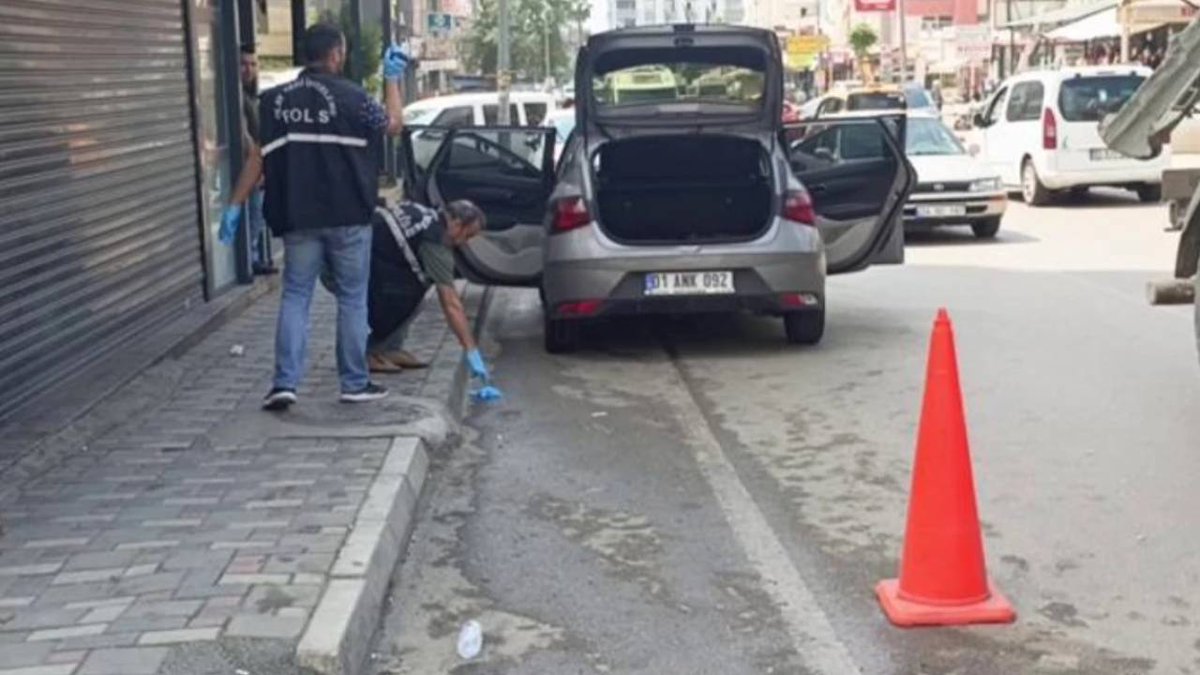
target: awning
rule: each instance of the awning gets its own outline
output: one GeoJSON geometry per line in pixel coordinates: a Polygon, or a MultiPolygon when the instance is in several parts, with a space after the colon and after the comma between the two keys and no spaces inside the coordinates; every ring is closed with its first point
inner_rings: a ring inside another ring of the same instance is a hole
{"type": "Polygon", "coordinates": [[[1107,9],[1111,8],[1115,9],[1118,3],[1112,0],[1102,0],[1098,2],[1089,2],[1073,4],[1054,10],[1038,13],[1029,17],[1019,18],[998,27],[1002,28],[1017,28],[1048,27],[1057,26],[1081,19],[1107,9]]]}
{"type": "Polygon", "coordinates": [[[1121,26],[1118,20],[1117,9],[1113,7],[1090,15],[1055,29],[1047,33],[1046,37],[1051,41],[1074,43],[1120,36],[1121,32],[1121,26]]]}

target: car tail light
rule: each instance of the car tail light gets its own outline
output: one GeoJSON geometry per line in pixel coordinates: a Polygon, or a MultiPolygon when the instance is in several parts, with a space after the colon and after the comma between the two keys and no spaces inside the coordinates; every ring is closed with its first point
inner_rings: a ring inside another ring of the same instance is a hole
{"type": "Polygon", "coordinates": [[[1058,148],[1058,143],[1057,120],[1053,111],[1049,108],[1045,108],[1043,116],[1043,148],[1047,150],[1054,150],[1058,148]]]}
{"type": "Polygon", "coordinates": [[[553,224],[553,231],[557,233],[568,232],[586,226],[592,221],[584,200],[579,197],[561,199],[556,203],[553,224]]]}
{"type": "Polygon", "coordinates": [[[597,315],[603,307],[603,300],[583,300],[578,301],[563,303],[558,306],[557,314],[561,317],[566,318],[582,318],[591,317],[597,315]]]}
{"type": "Polygon", "coordinates": [[[782,216],[787,219],[804,225],[813,226],[816,220],[813,202],[807,190],[802,189],[788,191],[785,195],[782,212],[782,216]]]}
{"type": "Polygon", "coordinates": [[[820,299],[814,294],[810,293],[782,293],[779,298],[781,306],[786,309],[793,309],[820,306],[820,299]]]}

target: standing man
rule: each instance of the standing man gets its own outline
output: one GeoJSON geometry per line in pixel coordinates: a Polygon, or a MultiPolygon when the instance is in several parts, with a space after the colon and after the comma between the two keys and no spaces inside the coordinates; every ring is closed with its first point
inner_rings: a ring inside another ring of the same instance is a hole
{"type": "MultiPolygon", "coordinates": [[[[242,108],[245,142],[244,146],[248,148],[260,146],[258,81],[259,64],[254,43],[243,44],[240,51],[240,75],[242,86],[242,108]]],[[[266,223],[263,211],[263,188],[261,182],[250,195],[245,216],[248,222],[253,259],[252,265],[254,273],[261,275],[275,274],[277,270],[270,259],[266,231],[266,223]]]]}
{"type": "Polygon", "coordinates": [[[337,359],[341,389],[340,400],[347,403],[371,401],[386,397],[388,389],[370,381],[365,358],[368,334],[367,295],[371,242],[370,218],[378,197],[378,169],[374,144],[381,142],[383,131],[395,135],[402,126],[402,103],[398,82],[407,67],[407,58],[395,45],[387,50],[384,60],[386,110],[357,85],[341,77],[346,58],[346,41],[338,28],[322,22],[307,29],[303,43],[307,66],[295,80],[264,93],[260,104],[261,147],[251,152],[221,225],[235,230],[243,205],[265,171],[265,217],[273,232],[284,239],[285,261],[276,339],[274,384],[262,403],[265,410],[282,411],[294,404],[305,367],[310,304],[318,276],[326,265],[332,275],[337,301],[337,359]]]}

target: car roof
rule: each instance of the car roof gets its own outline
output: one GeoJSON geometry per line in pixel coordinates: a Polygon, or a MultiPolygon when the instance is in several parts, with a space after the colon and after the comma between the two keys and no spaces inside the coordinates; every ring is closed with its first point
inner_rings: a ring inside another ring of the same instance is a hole
{"type": "Polygon", "coordinates": [[[1033,81],[1066,80],[1078,77],[1131,74],[1148,76],[1153,72],[1150,68],[1137,64],[1111,64],[1109,65],[1075,66],[1052,69],[1027,71],[1013,76],[1007,81],[1012,83],[1033,81]]]}

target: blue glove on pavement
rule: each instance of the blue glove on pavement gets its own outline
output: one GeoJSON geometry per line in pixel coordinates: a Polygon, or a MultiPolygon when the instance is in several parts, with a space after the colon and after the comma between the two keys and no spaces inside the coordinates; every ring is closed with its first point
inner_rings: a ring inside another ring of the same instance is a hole
{"type": "Polygon", "coordinates": [[[226,245],[232,244],[240,226],[243,207],[237,204],[232,204],[227,206],[222,215],[219,233],[219,238],[220,242],[226,245]]]}
{"type": "Polygon", "coordinates": [[[492,385],[488,385],[473,393],[473,398],[478,402],[486,403],[500,401],[503,397],[502,391],[492,385]]]}
{"type": "Polygon", "coordinates": [[[389,46],[384,55],[383,62],[383,74],[385,79],[393,81],[397,81],[402,78],[409,64],[409,57],[404,53],[399,45],[394,44],[389,46]]]}
{"type": "Polygon", "coordinates": [[[469,350],[466,354],[466,361],[473,377],[479,378],[486,383],[490,376],[488,369],[481,354],[477,348],[469,350]]]}

